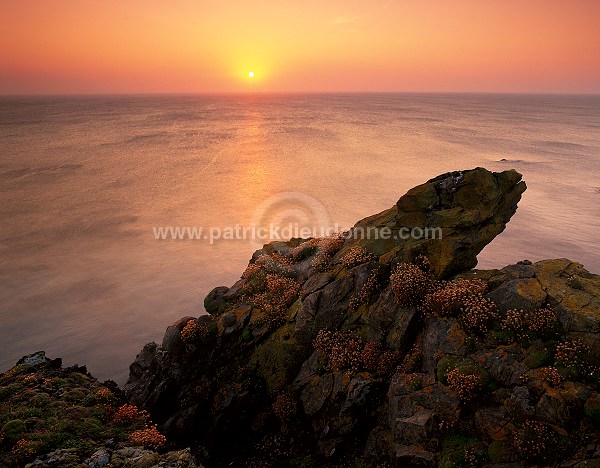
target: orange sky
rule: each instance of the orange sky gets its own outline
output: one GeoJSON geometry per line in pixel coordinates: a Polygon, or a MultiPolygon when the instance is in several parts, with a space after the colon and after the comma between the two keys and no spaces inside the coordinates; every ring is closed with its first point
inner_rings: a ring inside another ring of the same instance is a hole
{"type": "Polygon", "coordinates": [[[33,93],[107,93],[289,91],[381,91],[554,92],[600,93],[600,1],[594,0],[210,0],[21,0],[4,3],[0,19],[0,94],[33,93]],[[254,71],[254,78],[248,78],[248,71],[254,71]]]}

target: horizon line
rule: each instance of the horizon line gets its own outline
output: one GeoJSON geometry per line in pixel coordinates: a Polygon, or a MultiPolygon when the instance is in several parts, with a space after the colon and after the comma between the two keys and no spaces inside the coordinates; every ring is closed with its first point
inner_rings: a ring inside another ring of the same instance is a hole
{"type": "Polygon", "coordinates": [[[103,92],[61,93],[24,93],[0,94],[0,98],[37,97],[104,97],[137,96],[141,97],[148,96],[240,96],[279,95],[493,95],[516,96],[600,96],[600,92],[577,92],[571,91],[567,92],[553,91],[230,91],[208,92],[103,92]]]}

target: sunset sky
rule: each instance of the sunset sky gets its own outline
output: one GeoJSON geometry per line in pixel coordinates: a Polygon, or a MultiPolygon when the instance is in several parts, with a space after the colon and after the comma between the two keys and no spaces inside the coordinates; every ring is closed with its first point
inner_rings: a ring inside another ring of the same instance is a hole
{"type": "Polygon", "coordinates": [[[372,91],[547,92],[600,93],[600,1],[596,0],[234,0],[96,0],[23,0],[3,3],[0,19],[0,94],[57,93],[198,93],[259,91],[272,92],[372,91]]]}

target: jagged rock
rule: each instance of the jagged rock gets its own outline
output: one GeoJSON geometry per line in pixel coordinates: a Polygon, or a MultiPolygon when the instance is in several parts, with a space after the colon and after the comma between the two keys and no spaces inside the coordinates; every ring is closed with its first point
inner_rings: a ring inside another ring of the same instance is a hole
{"type": "Polygon", "coordinates": [[[506,224],[515,212],[520,199],[527,186],[515,170],[493,173],[480,167],[472,170],[444,174],[408,191],[393,208],[360,221],[355,225],[354,230],[366,232],[370,228],[386,229],[392,234],[388,240],[363,239],[358,242],[368,250],[381,257],[384,263],[395,258],[407,261],[412,259],[419,253],[428,257],[435,273],[440,277],[447,277],[474,267],[477,263],[476,256],[493,238],[504,230],[506,224]],[[403,229],[441,228],[442,239],[402,239],[403,229]]]}

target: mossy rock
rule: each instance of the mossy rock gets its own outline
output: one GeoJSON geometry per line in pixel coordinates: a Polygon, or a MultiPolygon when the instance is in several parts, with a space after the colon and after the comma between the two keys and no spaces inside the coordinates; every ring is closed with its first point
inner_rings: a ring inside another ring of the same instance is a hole
{"type": "Polygon", "coordinates": [[[297,342],[294,333],[294,323],[287,323],[274,333],[264,342],[258,346],[250,360],[250,365],[256,367],[258,376],[262,377],[266,384],[268,393],[272,395],[278,392],[295,377],[303,361],[306,359],[308,350],[297,342]]]}

